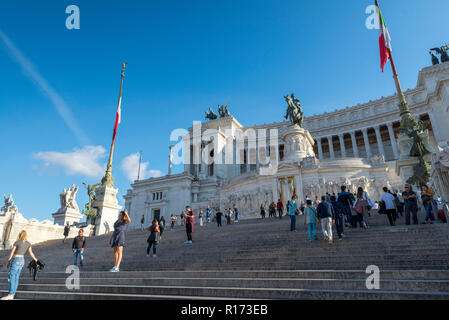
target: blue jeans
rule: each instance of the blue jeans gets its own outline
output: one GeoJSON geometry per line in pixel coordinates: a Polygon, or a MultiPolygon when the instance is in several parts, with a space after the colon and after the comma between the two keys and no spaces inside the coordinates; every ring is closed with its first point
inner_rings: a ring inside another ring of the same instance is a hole
{"type": "Polygon", "coordinates": [[[312,242],[313,238],[317,239],[317,227],[316,223],[308,223],[308,230],[310,242],[312,242]],[[313,233],[313,237],[312,239],[312,235],[313,233]]]}
{"type": "Polygon", "coordinates": [[[342,216],[338,216],[337,218],[336,216],[335,223],[339,239],[340,238],[342,238],[342,234],[344,233],[344,217],[342,216]]]}
{"type": "Polygon", "coordinates": [[[80,264],[82,267],[83,263],[83,251],[82,253],[81,249],[75,249],[74,256],[74,265],[77,266],[78,255],[79,257],[80,255],[80,264]]]}
{"type": "Polygon", "coordinates": [[[150,241],[147,248],[147,254],[151,253],[150,252],[151,247],[153,247],[153,254],[156,255],[157,243],[154,241],[150,241]]]}
{"type": "Polygon", "coordinates": [[[235,222],[238,222],[238,215],[240,214],[236,213],[235,216],[235,220],[234,218],[235,222]]]}
{"type": "Polygon", "coordinates": [[[291,222],[291,226],[290,230],[293,231],[297,230],[296,229],[296,216],[294,215],[290,215],[291,222]]]}
{"type": "Polygon", "coordinates": [[[15,257],[17,258],[13,258],[11,262],[10,269],[8,277],[9,285],[9,294],[14,296],[16,292],[19,284],[19,279],[21,271],[24,265],[24,257],[15,257]]]}
{"type": "Polygon", "coordinates": [[[425,221],[432,220],[430,221],[434,221],[435,220],[433,214],[432,210],[432,206],[429,202],[429,204],[424,204],[424,207],[426,212],[426,216],[425,221]]]}

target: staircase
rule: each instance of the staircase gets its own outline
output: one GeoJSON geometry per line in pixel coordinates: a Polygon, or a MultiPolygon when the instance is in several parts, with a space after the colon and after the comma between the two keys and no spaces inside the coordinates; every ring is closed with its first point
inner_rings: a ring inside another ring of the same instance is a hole
{"type": "MultiPolygon", "coordinates": [[[[331,245],[324,241],[318,225],[319,240],[309,244],[302,216],[297,220],[298,232],[289,232],[290,219],[286,216],[282,220],[272,218],[247,220],[220,228],[211,223],[202,227],[195,225],[192,245],[183,244],[186,239],[184,228],[179,226],[174,229],[165,231],[156,258],[145,256],[147,231],[127,231],[123,262],[119,273],[107,272],[113,265],[112,249],[108,245],[109,236],[89,238],[85,255],[85,266],[81,269],[79,290],[66,289],[66,267],[72,263],[71,242],[51,241],[32,247],[36,256],[46,263],[45,270],[39,274],[37,281],[31,279],[26,268],[24,268],[16,298],[21,299],[209,299],[427,299],[449,299],[449,225],[443,224],[404,226],[404,218],[398,219],[396,227],[390,227],[386,216],[375,213],[367,219],[369,230],[346,229],[344,241],[336,241],[331,245]],[[374,264],[380,268],[380,290],[368,290],[366,286],[366,267],[374,264]]],[[[2,266],[0,273],[0,294],[6,294],[8,286],[6,269],[2,266]]],[[[5,264],[8,252],[1,252],[0,261],[5,264]]]]}

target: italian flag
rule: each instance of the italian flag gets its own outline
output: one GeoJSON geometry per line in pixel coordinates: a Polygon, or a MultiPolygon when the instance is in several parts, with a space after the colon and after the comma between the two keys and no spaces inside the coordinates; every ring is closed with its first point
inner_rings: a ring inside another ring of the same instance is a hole
{"type": "Polygon", "coordinates": [[[390,58],[392,50],[391,43],[391,39],[384,19],[382,14],[377,0],[375,0],[375,2],[377,13],[379,24],[379,36],[380,56],[382,73],[384,70],[384,68],[390,58]]]}
{"type": "Polygon", "coordinates": [[[115,122],[113,136],[113,141],[114,143],[116,136],[119,123],[120,125],[121,119],[121,97],[120,95],[119,99],[115,122]]]}

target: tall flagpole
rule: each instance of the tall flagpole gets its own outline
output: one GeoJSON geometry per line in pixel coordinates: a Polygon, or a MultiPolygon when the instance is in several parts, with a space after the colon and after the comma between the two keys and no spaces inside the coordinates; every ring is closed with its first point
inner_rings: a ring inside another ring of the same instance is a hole
{"type": "Polygon", "coordinates": [[[140,179],[141,166],[142,156],[142,151],[140,151],[140,156],[139,161],[138,172],[137,181],[141,180],[140,179]]]}
{"type": "MultiPolygon", "coordinates": [[[[430,153],[426,146],[428,141],[425,137],[421,135],[427,127],[421,122],[419,122],[413,117],[400,83],[399,78],[394,61],[391,49],[387,48],[392,69],[397,92],[398,92],[400,116],[401,118],[399,132],[408,139],[411,140],[412,147],[407,157],[418,157],[419,163],[413,166],[413,175],[406,182],[417,185],[427,182],[429,178],[429,167],[424,157],[426,155],[430,153]]],[[[377,0],[374,1],[379,11],[379,17],[380,15],[380,8],[377,0]]]]}
{"type": "MultiPolygon", "coordinates": [[[[112,175],[112,165],[113,155],[115,144],[116,127],[117,123],[116,124],[114,128],[114,133],[111,145],[110,151],[109,158],[105,175],[102,180],[102,185],[107,185],[112,186],[114,185],[114,181],[112,175]]],[[[121,77],[121,81],[119,94],[118,105],[118,111],[121,107],[121,103],[122,91],[123,85],[124,73],[127,63],[123,63],[122,66],[121,77]]]]}

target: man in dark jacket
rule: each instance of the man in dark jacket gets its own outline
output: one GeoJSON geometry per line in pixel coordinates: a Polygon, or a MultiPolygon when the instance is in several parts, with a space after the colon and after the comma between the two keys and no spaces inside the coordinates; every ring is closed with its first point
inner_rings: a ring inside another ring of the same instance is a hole
{"type": "Polygon", "coordinates": [[[342,240],[342,238],[344,234],[344,209],[340,202],[338,202],[336,196],[332,195],[330,198],[331,202],[334,212],[334,218],[339,240],[342,240]]]}
{"type": "Polygon", "coordinates": [[[351,209],[353,205],[355,199],[353,195],[350,193],[346,191],[346,186],[341,186],[341,191],[342,191],[338,196],[338,197],[337,201],[342,205],[344,214],[346,218],[346,225],[349,226],[352,214],[351,209]]]}
{"type": "Polygon", "coordinates": [[[74,238],[72,245],[72,250],[74,254],[74,265],[77,266],[78,255],[79,257],[80,255],[80,266],[83,266],[84,258],[84,251],[86,244],[86,238],[83,234],[83,229],[80,229],[77,237],[74,238]]]}
{"type": "Polygon", "coordinates": [[[223,213],[220,211],[219,210],[216,214],[217,227],[221,227],[222,225],[222,219],[221,221],[223,213]]]}
{"type": "Polygon", "coordinates": [[[322,226],[322,230],[325,240],[329,240],[329,244],[332,244],[333,238],[332,229],[332,225],[334,221],[334,219],[333,219],[335,215],[333,207],[330,203],[326,201],[326,196],[321,197],[321,201],[318,205],[317,209],[318,217],[320,221],[322,226]]]}

